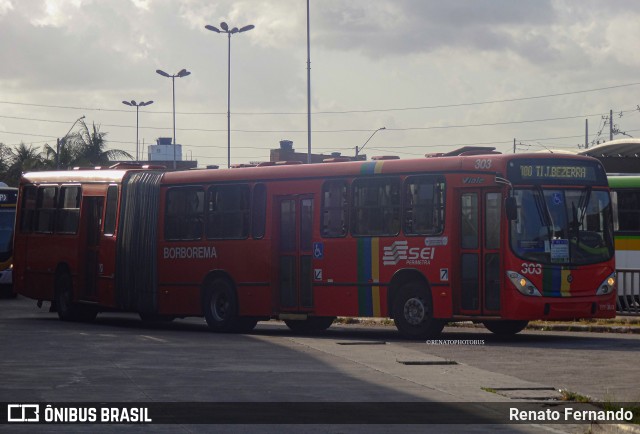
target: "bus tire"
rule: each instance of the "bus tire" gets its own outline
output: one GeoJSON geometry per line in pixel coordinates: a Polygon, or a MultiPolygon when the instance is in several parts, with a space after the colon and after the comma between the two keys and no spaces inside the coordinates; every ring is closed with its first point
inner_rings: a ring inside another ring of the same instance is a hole
{"type": "Polygon", "coordinates": [[[425,284],[419,281],[411,281],[402,285],[393,299],[392,311],[395,325],[398,330],[403,336],[413,339],[419,339],[437,336],[443,329],[446,322],[433,317],[433,305],[430,291],[425,284]]]}
{"type": "Polygon", "coordinates": [[[524,329],[528,324],[528,320],[499,320],[497,321],[484,321],[483,324],[485,327],[493,333],[499,336],[512,336],[518,333],[524,329]]]}
{"type": "Polygon", "coordinates": [[[63,271],[56,276],[55,287],[55,304],[59,319],[65,321],[89,322],[95,320],[98,311],[95,308],[81,305],[77,303],[73,302],[73,292],[71,275],[63,271]]]}
{"type": "Polygon", "coordinates": [[[230,282],[225,279],[216,279],[204,293],[203,302],[203,310],[206,322],[211,329],[217,332],[247,332],[252,330],[258,322],[255,318],[238,316],[238,307],[237,296],[230,282]]]}
{"type": "Polygon", "coordinates": [[[305,320],[286,320],[284,321],[288,328],[292,331],[296,333],[310,333],[324,331],[328,329],[333,323],[336,317],[309,317],[305,320]]]}

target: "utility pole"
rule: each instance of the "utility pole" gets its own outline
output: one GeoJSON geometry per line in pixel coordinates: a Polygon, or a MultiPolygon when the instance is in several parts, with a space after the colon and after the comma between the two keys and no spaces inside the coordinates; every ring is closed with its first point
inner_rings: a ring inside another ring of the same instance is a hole
{"type": "Polygon", "coordinates": [[[610,126],[610,140],[613,140],[613,112],[614,111],[610,110],[609,122],[610,126]]]}
{"type": "Polygon", "coordinates": [[[585,149],[588,149],[588,119],[585,119],[585,149]]]}
{"type": "Polygon", "coordinates": [[[514,138],[513,141],[513,152],[515,155],[516,151],[516,138],[514,138]]]}

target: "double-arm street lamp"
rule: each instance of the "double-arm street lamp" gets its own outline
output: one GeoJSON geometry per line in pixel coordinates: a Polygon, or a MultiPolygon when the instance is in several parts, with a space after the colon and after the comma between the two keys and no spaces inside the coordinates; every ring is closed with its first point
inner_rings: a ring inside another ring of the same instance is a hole
{"type": "Polygon", "coordinates": [[[136,107],[136,161],[139,161],[139,140],[138,136],[139,124],[139,107],[150,105],[154,102],[152,101],[142,102],[138,103],[134,100],[129,101],[122,101],[122,103],[128,106],[132,106],[136,107]]]}
{"type": "Polygon", "coordinates": [[[176,153],[175,120],[175,77],[181,78],[189,75],[192,73],[184,69],[180,70],[179,72],[173,75],[167,73],[159,69],[155,71],[160,75],[172,79],[173,108],[173,169],[176,170],[176,153]]]}
{"type": "Polygon", "coordinates": [[[210,25],[206,25],[205,28],[212,31],[216,33],[226,33],[228,37],[228,109],[227,113],[228,145],[228,167],[230,167],[230,83],[231,41],[231,35],[236,33],[240,33],[248,31],[254,28],[254,25],[248,25],[243,27],[239,29],[236,27],[229,29],[227,22],[220,22],[220,29],[214,26],[210,25]]]}
{"type": "Polygon", "coordinates": [[[362,150],[363,150],[366,145],[378,131],[384,130],[387,128],[385,127],[380,127],[373,132],[361,147],[356,146],[355,151],[355,156],[357,157],[362,150]]]}
{"type": "Polygon", "coordinates": [[[64,135],[62,139],[57,139],[56,148],[56,169],[59,170],[60,168],[60,155],[61,149],[63,145],[66,145],[66,142],[67,138],[77,123],[85,118],[84,114],[74,122],[68,132],[64,135]]]}

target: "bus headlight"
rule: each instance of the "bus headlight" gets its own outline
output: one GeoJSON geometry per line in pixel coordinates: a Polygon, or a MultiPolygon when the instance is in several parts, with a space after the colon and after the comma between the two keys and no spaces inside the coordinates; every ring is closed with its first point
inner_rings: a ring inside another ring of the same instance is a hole
{"type": "Polygon", "coordinates": [[[529,296],[541,296],[540,291],[526,278],[520,274],[516,272],[512,271],[507,271],[507,275],[509,279],[516,288],[521,294],[529,296]]]}
{"type": "Polygon", "coordinates": [[[614,272],[603,281],[598,288],[596,295],[603,295],[610,294],[614,290],[616,283],[616,273],[614,272]]]}

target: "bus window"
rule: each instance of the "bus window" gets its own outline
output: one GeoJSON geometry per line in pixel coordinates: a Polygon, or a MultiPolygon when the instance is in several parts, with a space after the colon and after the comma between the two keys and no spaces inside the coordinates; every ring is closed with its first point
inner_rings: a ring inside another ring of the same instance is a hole
{"type": "Polygon", "coordinates": [[[385,178],[381,179],[365,178],[355,180],[353,184],[353,190],[352,205],[353,209],[352,218],[352,234],[356,236],[391,236],[399,234],[400,222],[400,183],[398,178],[385,178]]]}
{"type": "Polygon", "coordinates": [[[322,236],[331,238],[334,237],[342,237],[346,236],[347,230],[347,186],[346,181],[338,180],[325,182],[323,186],[322,217],[322,236]]]}
{"type": "Polygon", "coordinates": [[[104,235],[113,235],[115,232],[117,211],[117,207],[118,187],[115,185],[111,185],[108,189],[107,194],[106,207],[104,229],[104,235]]]}
{"type": "Polygon", "coordinates": [[[56,232],[64,234],[73,234],[77,233],[78,225],[79,224],[81,191],[80,186],[63,186],[60,190],[59,209],[56,221],[56,232]]]}
{"type": "Polygon", "coordinates": [[[53,233],[56,208],[57,187],[41,187],[38,189],[36,211],[36,222],[35,224],[36,232],[43,233],[53,233]]]}
{"type": "Polygon", "coordinates": [[[204,201],[204,192],[201,188],[193,187],[186,187],[182,188],[173,188],[167,191],[165,223],[165,240],[197,240],[202,238],[204,215],[203,209],[204,201]]]}
{"type": "Polygon", "coordinates": [[[247,238],[249,233],[249,185],[226,185],[224,186],[214,186],[208,190],[207,203],[207,238],[212,239],[240,239],[247,238]]]}
{"type": "Polygon", "coordinates": [[[444,179],[439,176],[415,176],[407,178],[405,185],[403,231],[408,235],[434,235],[442,233],[444,224],[444,179]]]}
{"type": "Polygon", "coordinates": [[[252,218],[252,237],[255,239],[259,239],[263,238],[265,234],[266,218],[266,202],[267,204],[266,187],[264,184],[256,184],[253,189],[252,218]]]}
{"type": "Polygon", "coordinates": [[[37,187],[33,186],[25,186],[23,190],[22,205],[22,209],[20,227],[21,231],[25,233],[30,232],[33,230],[34,219],[35,215],[36,205],[37,191],[37,187]]]}
{"type": "Polygon", "coordinates": [[[628,190],[617,190],[617,198],[618,230],[624,232],[636,232],[640,231],[640,191],[628,190]]]}

